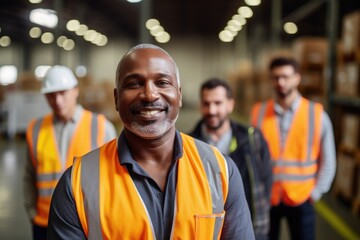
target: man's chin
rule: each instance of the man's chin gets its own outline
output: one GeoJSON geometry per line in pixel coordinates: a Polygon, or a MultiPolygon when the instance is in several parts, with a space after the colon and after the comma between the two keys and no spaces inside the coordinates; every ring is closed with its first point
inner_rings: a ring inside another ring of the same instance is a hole
{"type": "Polygon", "coordinates": [[[219,129],[221,126],[222,125],[216,124],[217,125],[213,124],[208,124],[206,125],[208,130],[212,130],[213,131],[219,129]]]}
{"type": "Polygon", "coordinates": [[[170,131],[171,128],[174,127],[174,123],[166,122],[160,125],[158,124],[142,125],[135,122],[133,122],[127,129],[135,135],[136,135],[141,138],[145,139],[152,140],[160,138],[170,131]]]}

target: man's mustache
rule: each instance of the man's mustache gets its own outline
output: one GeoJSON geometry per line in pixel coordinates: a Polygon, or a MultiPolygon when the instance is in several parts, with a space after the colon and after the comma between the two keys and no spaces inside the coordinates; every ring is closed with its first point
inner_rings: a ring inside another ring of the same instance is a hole
{"type": "Polygon", "coordinates": [[[131,112],[137,112],[143,110],[145,108],[156,108],[167,109],[168,107],[167,105],[160,102],[150,102],[152,103],[145,102],[141,102],[133,105],[129,108],[131,112]]]}

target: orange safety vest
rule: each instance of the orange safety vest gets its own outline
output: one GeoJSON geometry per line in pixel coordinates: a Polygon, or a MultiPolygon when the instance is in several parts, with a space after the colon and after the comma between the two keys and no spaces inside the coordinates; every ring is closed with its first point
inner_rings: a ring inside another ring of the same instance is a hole
{"type": "Polygon", "coordinates": [[[29,126],[26,135],[27,140],[30,152],[30,156],[36,171],[36,183],[38,191],[37,196],[37,213],[35,217],[34,222],[38,225],[46,227],[48,224],[48,217],[50,206],[51,198],[56,185],[62,174],[72,164],[74,156],[81,156],[103,144],[105,136],[105,124],[106,118],[102,115],[94,114],[84,109],[81,118],[77,125],[70,142],[67,154],[66,164],[63,166],[55,136],[55,132],[53,124],[53,115],[50,114],[40,119],[32,121],[29,126]]]}
{"type": "Polygon", "coordinates": [[[273,182],[271,198],[271,204],[275,206],[282,202],[290,206],[296,206],[306,201],[310,196],[316,182],[316,177],[318,169],[318,160],[320,153],[321,127],[323,108],[321,104],[310,101],[304,98],[301,98],[299,106],[292,120],[291,126],[287,135],[282,150],[280,144],[281,143],[279,126],[274,109],[274,100],[256,104],[253,108],[251,114],[251,123],[261,129],[268,144],[273,164],[273,182]]]}
{"type": "MultiPolygon", "coordinates": [[[[145,205],[126,167],[121,165],[118,156],[117,141],[113,140],[88,154],[75,160],[72,170],[72,188],[78,214],[84,231],[88,239],[156,239],[151,220],[145,205]]],[[[225,214],[224,207],[228,191],[228,181],[227,164],[223,156],[217,149],[200,141],[181,133],[183,144],[183,156],[178,162],[178,174],[176,190],[175,205],[171,239],[219,239],[225,214]]]]}

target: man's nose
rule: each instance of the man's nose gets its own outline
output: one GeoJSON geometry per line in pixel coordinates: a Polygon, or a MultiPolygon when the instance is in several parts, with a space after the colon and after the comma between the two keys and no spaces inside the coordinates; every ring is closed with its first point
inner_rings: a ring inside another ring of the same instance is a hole
{"type": "Polygon", "coordinates": [[[145,101],[152,102],[158,99],[159,98],[159,94],[157,88],[155,84],[151,82],[147,83],[144,86],[143,94],[142,94],[145,101]]]}
{"type": "Polygon", "coordinates": [[[217,109],[216,111],[216,105],[214,104],[210,104],[209,106],[209,110],[208,108],[210,114],[212,114],[212,115],[216,113],[217,109]]]}

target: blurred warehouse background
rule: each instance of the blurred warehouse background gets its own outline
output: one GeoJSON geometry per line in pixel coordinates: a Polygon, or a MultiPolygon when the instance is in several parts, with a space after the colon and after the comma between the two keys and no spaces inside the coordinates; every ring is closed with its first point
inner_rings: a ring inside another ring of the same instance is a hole
{"type": "Polygon", "coordinates": [[[237,117],[242,121],[247,122],[250,108],[253,103],[271,97],[272,93],[266,70],[269,58],[276,54],[292,54],[300,63],[303,77],[300,89],[303,95],[324,104],[330,115],[334,128],[338,158],[337,175],[327,201],[340,217],[340,221],[346,221],[343,228],[335,229],[339,224],[336,217],[331,218],[334,224],[320,223],[321,228],[317,234],[318,239],[356,239],[360,233],[360,60],[360,1],[355,0],[157,0],[2,0],[0,4],[0,131],[1,135],[0,158],[0,239],[23,239],[30,231],[22,204],[20,190],[15,190],[19,181],[25,148],[23,136],[29,120],[51,111],[40,91],[41,80],[49,66],[56,64],[66,65],[74,71],[80,82],[80,103],[88,109],[105,114],[120,131],[122,125],[114,108],[113,93],[116,66],[122,55],[132,46],[141,42],[155,43],[167,50],[174,58],[179,67],[182,86],[184,107],[177,123],[179,129],[186,132],[193,128],[193,124],[200,116],[197,108],[199,87],[206,78],[216,76],[227,79],[235,90],[237,117]],[[24,233],[13,231],[17,223],[24,233]],[[19,161],[14,168],[12,161],[19,161]]]}

